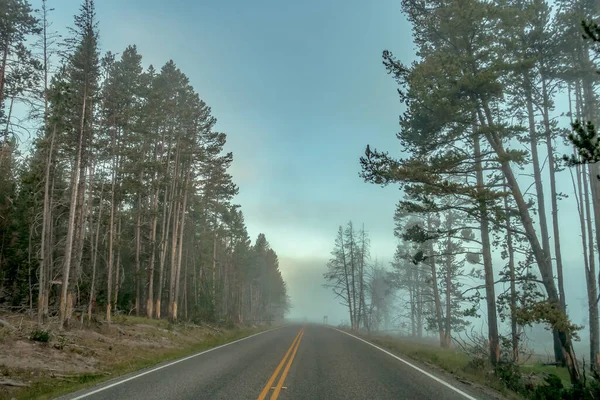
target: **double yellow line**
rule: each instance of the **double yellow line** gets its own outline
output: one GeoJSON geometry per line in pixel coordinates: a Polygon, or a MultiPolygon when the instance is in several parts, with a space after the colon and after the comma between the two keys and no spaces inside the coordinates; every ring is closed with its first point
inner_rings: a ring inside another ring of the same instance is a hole
{"type": "Polygon", "coordinates": [[[296,336],[290,347],[263,389],[259,395],[258,400],[264,400],[271,389],[274,389],[270,399],[275,400],[277,399],[282,388],[283,384],[291,366],[297,351],[305,329],[303,327],[296,336]],[[272,386],[280,371],[283,366],[290,355],[291,355],[276,386],[274,388],[272,386]]]}

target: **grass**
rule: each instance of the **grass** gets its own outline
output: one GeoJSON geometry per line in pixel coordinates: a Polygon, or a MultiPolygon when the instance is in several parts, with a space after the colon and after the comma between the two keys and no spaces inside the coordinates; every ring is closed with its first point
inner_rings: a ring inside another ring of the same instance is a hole
{"type": "MultiPolygon", "coordinates": [[[[99,373],[71,376],[67,379],[58,380],[43,373],[30,387],[20,389],[12,393],[8,398],[13,398],[26,400],[33,399],[50,399],[95,385],[99,383],[147,368],[221,345],[267,329],[263,328],[248,329],[238,329],[225,331],[217,336],[208,337],[201,341],[178,349],[155,349],[151,352],[141,348],[136,349],[137,354],[133,354],[124,361],[106,363],[99,373]]],[[[126,317],[125,321],[119,321],[120,325],[129,323],[133,324],[140,323],[148,324],[151,320],[134,317],[126,317]]],[[[169,324],[164,321],[155,321],[155,325],[167,329],[169,324]]]]}
{"type": "Polygon", "coordinates": [[[152,319],[145,317],[140,316],[120,315],[116,315],[111,318],[112,323],[115,323],[121,325],[130,325],[143,324],[157,327],[165,329],[169,329],[169,326],[172,325],[168,320],[160,319],[152,319]]]}
{"type": "Polygon", "coordinates": [[[545,365],[538,363],[522,367],[522,371],[525,372],[531,371],[536,374],[554,374],[558,376],[561,380],[565,387],[569,387],[571,384],[569,372],[566,368],[558,367],[550,365],[545,365]]]}

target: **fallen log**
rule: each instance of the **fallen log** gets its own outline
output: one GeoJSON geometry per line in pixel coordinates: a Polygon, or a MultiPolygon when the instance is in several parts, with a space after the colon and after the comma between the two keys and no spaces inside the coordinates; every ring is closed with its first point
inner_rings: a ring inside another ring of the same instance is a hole
{"type": "Polygon", "coordinates": [[[17,330],[17,328],[12,325],[8,322],[2,319],[0,319],[0,326],[2,326],[8,329],[13,330],[17,330]]]}
{"type": "Polygon", "coordinates": [[[6,380],[0,380],[0,386],[4,386],[23,387],[29,387],[30,385],[31,384],[16,381],[8,379],[4,379],[6,380]]]}

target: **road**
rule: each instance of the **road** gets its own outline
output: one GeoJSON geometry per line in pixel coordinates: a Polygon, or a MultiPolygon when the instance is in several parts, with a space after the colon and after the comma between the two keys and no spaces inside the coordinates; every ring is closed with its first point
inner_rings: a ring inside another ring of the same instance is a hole
{"type": "Polygon", "coordinates": [[[291,325],[258,334],[220,347],[108,382],[95,387],[66,396],[60,399],[113,400],[117,399],[138,400],[202,399],[303,400],[309,399],[344,400],[360,399],[449,400],[484,399],[481,395],[459,383],[445,380],[407,360],[402,360],[369,343],[333,328],[315,325],[291,325]]]}

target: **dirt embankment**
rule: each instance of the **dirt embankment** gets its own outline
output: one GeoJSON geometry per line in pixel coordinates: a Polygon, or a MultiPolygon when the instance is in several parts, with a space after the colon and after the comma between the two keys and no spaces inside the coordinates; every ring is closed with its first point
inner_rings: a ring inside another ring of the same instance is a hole
{"type": "Polygon", "coordinates": [[[79,324],[68,330],[60,330],[54,320],[39,330],[32,318],[23,315],[0,313],[0,349],[0,399],[47,398],[173,358],[239,338],[262,329],[255,326],[226,329],[207,325],[171,324],[166,321],[134,317],[115,317],[109,328],[103,321],[79,324]]]}

